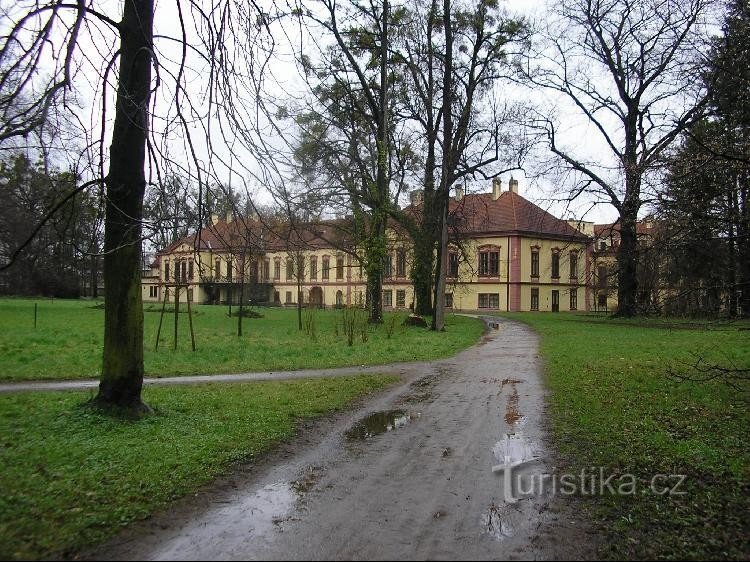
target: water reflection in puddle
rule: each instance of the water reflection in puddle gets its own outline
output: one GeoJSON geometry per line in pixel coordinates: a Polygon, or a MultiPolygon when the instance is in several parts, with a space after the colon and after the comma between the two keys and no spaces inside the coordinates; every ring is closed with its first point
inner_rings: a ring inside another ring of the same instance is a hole
{"type": "Polygon", "coordinates": [[[522,433],[518,432],[516,433],[507,433],[502,441],[497,442],[493,448],[493,453],[495,457],[500,463],[492,469],[496,472],[506,467],[510,468],[540,459],[536,446],[531,442],[526,439],[522,433]]]}
{"type": "Polygon", "coordinates": [[[419,414],[413,415],[401,410],[389,410],[391,411],[377,412],[372,414],[364,418],[355,424],[351,429],[346,432],[346,437],[351,440],[365,440],[375,436],[401,428],[407,425],[414,419],[418,418],[419,414]]]}
{"type": "Polygon", "coordinates": [[[197,560],[211,559],[217,544],[221,544],[222,551],[238,553],[250,536],[254,541],[263,542],[271,540],[275,530],[280,530],[281,524],[292,519],[293,510],[300,495],[289,483],[281,481],[267,485],[249,494],[236,496],[231,499],[229,505],[212,509],[182,528],[177,535],[163,543],[153,555],[153,559],[158,560],[168,559],[197,560]]]}

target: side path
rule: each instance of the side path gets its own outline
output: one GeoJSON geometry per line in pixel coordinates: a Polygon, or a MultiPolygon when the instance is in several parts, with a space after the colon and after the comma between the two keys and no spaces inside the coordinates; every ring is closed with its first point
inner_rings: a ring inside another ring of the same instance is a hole
{"type": "MultiPolygon", "coordinates": [[[[434,361],[406,362],[372,366],[353,366],[337,368],[284,371],[272,371],[248,373],[181,376],[161,377],[144,377],[144,385],[151,386],[190,385],[208,383],[231,383],[255,381],[265,381],[348,376],[370,374],[395,374],[407,377],[412,371],[418,371],[429,364],[436,364],[447,361],[447,359],[434,361]]],[[[0,394],[7,393],[31,391],[68,391],[92,389],[98,388],[99,379],[85,379],[84,380],[38,381],[0,383],[0,394]]],[[[498,321],[485,320],[489,323],[498,321]]]]}

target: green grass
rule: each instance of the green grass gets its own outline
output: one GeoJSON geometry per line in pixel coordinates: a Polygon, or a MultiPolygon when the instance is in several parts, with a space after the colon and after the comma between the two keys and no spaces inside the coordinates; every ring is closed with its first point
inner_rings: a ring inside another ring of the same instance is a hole
{"type": "Polygon", "coordinates": [[[345,378],[146,389],[144,398],[157,412],[138,421],[116,419],[80,406],[89,396],[84,393],[28,393],[0,396],[0,559],[23,559],[71,555],[81,548],[109,537],[132,520],[142,519],[174,499],[192,491],[227,471],[232,465],[260,453],[294,433],[296,421],[340,409],[359,396],[381,389],[398,379],[379,375],[345,378]]]}
{"type": "MultiPolygon", "coordinates": [[[[174,314],[165,315],[158,352],[153,351],[160,314],[158,305],[146,305],[144,334],[146,375],[159,376],[324,368],[359,365],[374,365],[400,361],[427,360],[450,356],[475,343],[484,329],[481,320],[451,315],[446,320],[447,332],[437,333],[422,329],[400,326],[405,314],[395,314],[398,326],[390,339],[385,325],[368,327],[368,341],[363,343],[359,333],[353,346],[349,347],[341,327],[342,312],[332,310],[316,312],[316,339],[298,330],[295,310],[273,308],[260,310],[265,316],[259,319],[243,319],[243,337],[236,337],[237,317],[228,318],[226,306],[194,306],[197,352],[191,352],[187,314],[180,314],[178,349],[173,351],[174,314]]],[[[95,303],[87,301],[0,299],[0,381],[95,378],[100,375],[104,311],[93,307],[95,303]],[[38,324],[34,330],[34,302],[38,303],[38,324]]]]}
{"type": "Polygon", "coordinates": [[[667,372],[686,369],[699,355],[709,362],[750,368],[750,334],[747,323],[696,323],[655,319],[620,320],[582,315],[524,314],[506,315],[531,325],[542,335],[541,349],[551,392],[551,416],[555,442],[559,447],[566,470],[576,473],[583,468],[604,466],[607,474],[635,474],[647,488],[653,474],[686,474],[685,496],[658,496],[647,492],[642,495],[583,498],[583,505],[592,511],[594,520],[601,521],[606,535],[604,556],[615,558],[703,559],[707,558],[746,559],[750,553],[746,519],[749,511],[750,451],[747,442],[750,431],[747,396],[720,382],[696,383],[677,380],[667,372]]]}

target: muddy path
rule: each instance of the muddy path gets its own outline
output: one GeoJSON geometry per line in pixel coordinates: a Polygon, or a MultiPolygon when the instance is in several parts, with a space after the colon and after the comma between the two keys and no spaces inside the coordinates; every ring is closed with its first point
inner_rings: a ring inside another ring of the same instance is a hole
{"type": "Polygon", "coordinates": [[[84,557],[103,559],[280,559],[562,559],[594,556],[585,525],[564,498],[539,493],[522,496],[504,486],[508,464],[532,474],[551,470],[543,416],[546,392],[541,373],[537,337],[528,327],[502,319],[478,345],[448,360],[402,368],[403,383],[364,405],[313,424],[303,430],[293,442],[279,448],[258,465],[246,467],[142,523],[132,525],[123,534],[84,557]]]}

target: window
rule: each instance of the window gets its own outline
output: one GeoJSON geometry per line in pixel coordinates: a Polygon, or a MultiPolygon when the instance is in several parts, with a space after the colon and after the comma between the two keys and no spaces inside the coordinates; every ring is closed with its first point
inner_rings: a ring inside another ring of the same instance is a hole
{"type": "Polygon", "coordinates": [[[263,278],[264,282],[268,282],[270,279],[270,259],[264,259],[263,266],[263,278]]]}
{"type": "Polygon", "coordinates": [[[497,277],[499,273],[499,251],[495,250],[487,250],[485,251],[481,251],[479,255],[479,275],[487,277],[497,277]]]}
{"type": "Polygon", "coordinates": [[[530,309],[533,311],[538,311],[539,309],[539,289],[537,288],[532,288],[531,291],[531,305],[530,309]]]}
{"type": "Polygon", "coordinates": [[[187,294],[187,299],[189,302],[193,302],[193,289],[188,289],[187,294]]]}
{"type": "Polygon", "coordinates": [[[336,262],[336,279],[339,280],[343,280],[344,278],[344,258],[342,257],[337,257],[336,262]]]}
{"type": "Polygon", "coordinates": [[[578,256],[577,252],[570,252],[570,278],[578,278],[578,256]]]}
{"type": "Polygon", "coordinates": [[[286,263],[286,280],[292,280],[293,276],[293,261],[291,258],[287,258],[286,263]]]}
{"type": "Polygon", "coordinates": [[[383,266],[383,278],[391,278],[393,273],[393,263],[392,256],[390,253],[385,256],[383,266]]]}
{"type": "Polygon", "coordinates": [[[184,260],[182,260],[181,265],[181,277],[182,281],[184,281],[188,279],[187,274],[187,262],[184,260]]]}
{"type": "Polygon", "coordinates": [[[577,289],[571,289],[570,294],[570,310],[577,310],[577,289]]]}
{"type": "Polygon", "coordinates": [[[607,288],[607,270],[606,266],[598,266],[598,286],[601,288],[607,288]]]}
{"type": "Polygon", "coordinates": [[[219,280],[221,277],[221,263],[219,259],[215,259],[215,268],[214,275],[216,280],[219,280]]]}
{"type": "Polygon", "coordinates": [[[343,294],[341,290],[337,291],[335,298],[336,300],[336,306],[340,308],[341,307],[343,307],[343,294]]]}
{"type": "Polygon", "coordinates": [[[445,307],[448,308],[453,308],[453,293],[446,293],[445,296],[445,307]]]}
{"type": "Polygon", "coordinates": [[[174,277],[175,281],[179,282],[180,280],[179,272],[180,274],[179,266],[179,262],[175,261],[174,266],[174,277]]]}
{"type": "Polygon", "coordinates": [[[397,277],[402,278],[406,277],[406,252],[404,249],[400,249],[397,251],[396,272],[397,277]]]}
{"type": "Polygon", "coordinates": [[[291,303],[292,301],[292,292],[290,291],[286,291],[285,298],[286,298],[285,302],[287,303],[291,303]]]}
{"type": "Polygon", "coordinates": [[[560,275],[559,276],[559,271],[560,255],[559,250],[553,250],[552,257],[551,267],[552,271],[551,276],[554,279],[559,279],[560,275]]]}
{"type": "Polygon", "coordinates": [[[448,277],[454,278],[458,278],[459,268],[459,255],[456,253],[449,253],[448,270],[448,277]]]}
{"type": "Polygon", "coordinates": [[[280,258],[275,258],[274,261],[274,280],[280,280],[281,276],[281,262],[280,258]]]}
{"type": "Polygon", "coordinates": [[[598,308],[606,310],[607,308],[607,295],[604,293],[598,295],[598,308]]]}
{"type": "Polygon", "coordinates": [[[232,280],[233,273],[232,266],[232,260],[228,258],[227,263],[227,274],[226,276],[228,281],[231,282],[232,280]]]}
{"type": "Polygon", "coordinates": [[[405,308],[405,290],[397,290],[396,293],[396,307],[399,308],[405,308]]]}
{"type": "Polygon", "coordinates": [[[170,265],[169,261],[165,261],[164,264],[165,264],[164,277],[166,281],[170,281],[170,265]]]}
{"type": "Polygon", "coordinates": [[[477,296],[479,297],[478,308],[483,309],[499,309],[499,293],[484,293],[477,296]]]}
{"type": "Polygon", "coordinates": [[[274,302],[279,303],[280,303],[280,292],[278,291],[274,291],[274,302]]]}
{"type": "Polygon", "coordinates": [[[310,279],[315,280],[317,280],[317,264],[318,266],[317,256],[311,256],[310,261],[310,279]]]}
{"type": "Polygon", "coordinates": [[[188,262],[188,278],[191,280],[195,279],[194,278],[194,263],[192,260],[188,262]]]}
{"type": "Polygon", "coordinates": [[[304,280],[305,276],[305,258],[302,256],[298,256],[297,263],[297,279],[300,280],[304,280]]]}
{"type": "Polygon", "coordinates": [[[601,241],[599,247],[600,251],[604,251],[607,249],[607,245],[605,241],[601,241]]]}
{"type": "Polygon", "coordinates": [[[531,258],[531,277],[539,277],[539,249],[532,249],[531,258]]]}
{"type": "Polygon", "coordinates": [[[384,290],[383,293],[383,303],[382,303],[384,307],[392,307],[392,290],[384,290]]]}
{"type": "Polygon", "coordinates": [[[323,280],[327,280],[329,279],[330,271],[330,259],[327,255],[322,258],[322,278],[323,280]]]}

